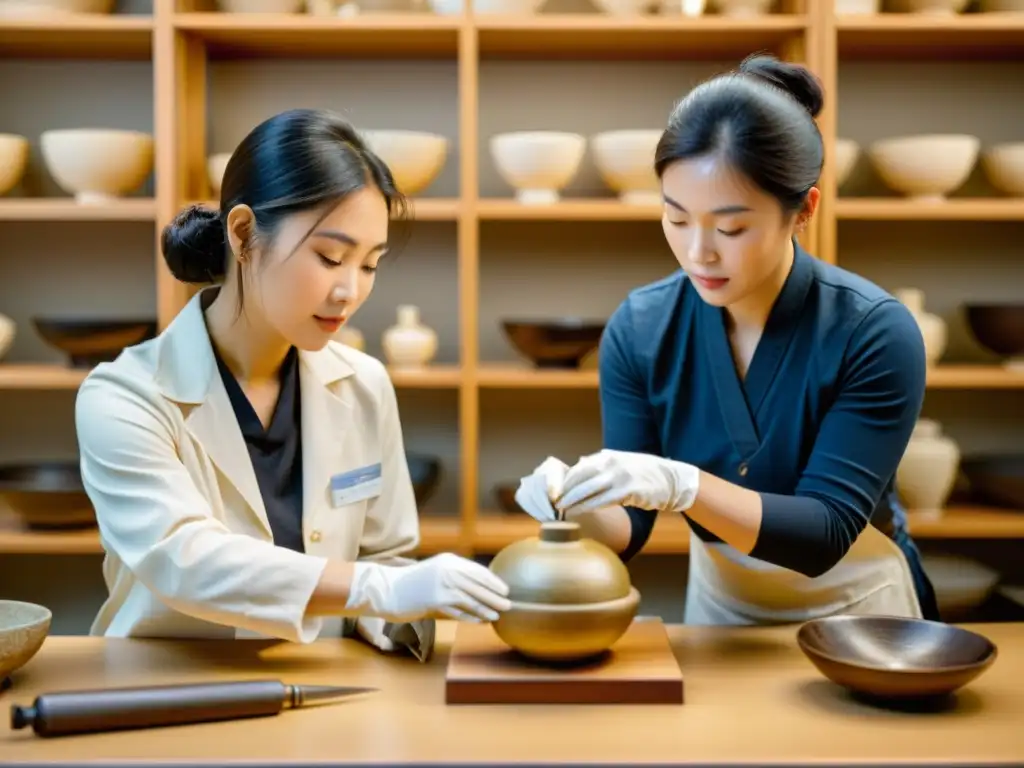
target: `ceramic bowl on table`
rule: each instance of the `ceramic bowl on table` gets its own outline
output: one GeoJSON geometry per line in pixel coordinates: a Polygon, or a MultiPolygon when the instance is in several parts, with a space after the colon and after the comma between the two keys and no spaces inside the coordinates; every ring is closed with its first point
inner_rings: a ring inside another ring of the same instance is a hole
{"type": "Polygon", "coordinates": [[[868,156],[877,173],[889,188],[908,197],[923,201],[940,202],[966,182],[977,162],[981,144],[978,137],[964,134],[930,134],[890,138],[873,142],[868,149],[868,156]]]}
{"type": "Polygon", "coordinates": [[[82,483],[79,461],[51,461],[15,463],[0,465],[0,512],[13,517],[31,529],[69,529],[94,527],[96,523],[95,514],[82,483]]]}
{"type": "Polygon", "coordinates": [[[969,558],[951,555],[942,555],[929,553],[922,556],[922,566],[933,586],[940,615],[946,621],[964,621],[970,619],[970,614],[980,608],[988,599],[1000,580],[1000,573],[984,564],[969,558]]]}
{"type": "Polygon", "coordinates": [[[1006,367],[1024,370],[1024,302],[1017,303],[987,304],[969,304],[965,306],[966,321],[973,336],[982,347],[1002,358],[1006,367]]]}
{"type": "Polygon", "coordinates": [[[71,367],[90,368],[100,363],[113,361],[123,349],[155,337],[157,321],[140,319],[88,319],[35,317],[32,322],[38,334],[50,346],[68,355],[71,367]]]}
{"type": "Polygon", "coordinates": [[[443,168],[447,158],[449,143],[446,137],[434,133],[407,130],[364,130],[361,134],[369,147],[391,170],[397,188],[403,195],[414,196],[423,192],[437,177],[443,168]]]}
{"type": "Polygon", "coordinates": [[[526,538],[506,546],[491,560],[490,569],[509,586],[512,606],[492,624],[496,634],[507,645],[524,656],[540,662],[581,662],[599,656],[613,647],[628,629],[636,616],[640,601],[639,591],[631,584],[629,572],[618,556],[603,543],[583,537],[579,523],[561,521],[540,523],[538,536],[526,538]]]}
{"type": "Polygon", "coordinates": [[[660,182],[654,169],[655,151],[662,134],[661,130],[638,130],[609,131],[596,134],[590,138],[591,151],[595,164],[604,184],[618,195],[621,202],[628,204],[657,205],[661,204],[661,191],[660,182]]]}
{"type": "Polygon", "coordinates": [[[971,497],[984,505],[1024,511],[1024,453],[983,456],[978,454],[961,460],[961,470],[966,477],[971,497]]]}
{"type": "Polygon", "coordinates": [[[876,700],[924,699],[949,695],[973,681],[993,664],[997,656],[996,646],[982,635],[945,623],[898,617],[841,615],[814,620],[803,624],[797,632],[798,645],[817,670],[831,681],[859,695],[876,700]]]}
{"type": "Polygon", "coordinates": [[[14,134],[0,133],[0,195],[8,194],[22,179],[26,170],[29,154],[29,143],[26,137],[14,134]]]}
{"type": "Polygon", "coordinates": [[[41,648],[49,633],[52,622],[52,612],[46,607],[32,603],[9,600],[0,600],[0,691],[7,687],[12,675],[31,661],[41,648]]]}
{"type": "Polygon", "coordinates": [[[141,187],[154,168],[154,141],[152,135],[136,131],[100,129],[67,129],[44,131],[40,138],[40,146],[44,162],[50,174],[61,188],[74,195],[78,202],[84,204],[101,204],[131,194],[141,187]]]}
{"type": "Polygon", "coordinates": [[[539,368],[577,369],[585,357],[598,348],[606,323],[605,321],[564,318],[546,321],[506,320],[501,323],[504,333],[514,348],[539,368]]]}
{"type": "Polygon", "coordinates": [[[561,197],[561,190],[568,185],[579,170],[586,148],[586,137],[580,134],[555,131],[522,131],[498,134],[490,138],[491,155],[499,174],[515,191],[515,197],[519,203],[545,205],[557,203],[561,197]]]}
{"type": "Polygon", "coordinates": [[[417,507],[421,508],[433,497],[440,483],[442,469],[440,460],[434,456],[407,451],[406,458],[414,491],[417,507]]]}

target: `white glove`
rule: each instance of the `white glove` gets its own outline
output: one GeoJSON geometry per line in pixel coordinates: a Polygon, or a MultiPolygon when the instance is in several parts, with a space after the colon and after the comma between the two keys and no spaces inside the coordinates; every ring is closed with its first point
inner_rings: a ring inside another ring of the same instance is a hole
{"type": "Polygon", "coordinates": [[[354,578],[345,610],[382,618],[394,622],[407,622],[433,615],[471,622],[496,621],[500,612],[508,610],[512,606],[507,597],[509,590],[506,584],[485,566],[451,553],[444,553],[410,565],[392,566],[371,562],[357,561],[354,565],[354,578]]]}
{"type": "Polygon", "coordinates": [[[613,505],[631,506],[656,511],[684,512],[692,506],[699,490],[699,471],[697,467],[647,454],[609,450],[604,450],[582,458],[565,474],[561,493],[554,505],[566,515],[577,515],[613,505]]]}
{"type": "Polygon", "coordinates": [[[515,497],[517,504],[532,517],[541,522],[554,521],[562,517],[551,504],[561,496],[564,477],[570,467],[556,458],[549,457],[530,474],[521,479],[515,497]]]}

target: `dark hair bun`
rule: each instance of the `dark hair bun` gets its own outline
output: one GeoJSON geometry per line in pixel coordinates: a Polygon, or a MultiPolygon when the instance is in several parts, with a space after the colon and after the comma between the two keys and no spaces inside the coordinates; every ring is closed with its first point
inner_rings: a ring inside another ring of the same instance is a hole
{"type": "Polygon", "coordinates": [[[820,112],[824,103],[824,94],[820,82],[812,72],[802,65],[783,62],[773,56],[761,54],[748,57],[740,66],[741,73],[760,78],[788,93],[795,99],[815,118],[820,112]]]}
{"type": "Polygon", "coordinates": [[[163,254],[169,270],[178,281],[191,284],[204,284],[220,281],[225,275],[225,229],[218,212],[196,205],[192,205],[181,211],[163,231],[161,241],[163,254]]]}

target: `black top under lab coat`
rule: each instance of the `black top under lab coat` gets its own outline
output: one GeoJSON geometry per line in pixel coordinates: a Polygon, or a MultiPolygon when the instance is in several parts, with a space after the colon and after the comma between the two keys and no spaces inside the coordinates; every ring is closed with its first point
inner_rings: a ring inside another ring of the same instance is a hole
{"type": "MultiPolygon", "coordinates": [[[[906,513],[898,498],[893,478],[923,404],[926,368],[922,336],[914,318],[894,297],[863,278],[814,258],[796,244],[794,265],[770,314],[745,378],[737,374],[728,339],[724,311],[703,301],[682,271],[631,292],[608,321],[599,354],[603,441],[606,449],[647,453],[687,463],[761,494],[763,513],[760,535],[750,556],[812,576],[824,573],[840,560],[864,526],[873,525],[892,538],[907,555],[925,617],[937,616],[933,592],[907,529],[906,513]]],[[[638,552],[650,535],[656,513],[627,507],[634,530],[624,560],[638,552]]],[[[689,524],[704,542],[720,539],[691,520],[689,524]]]]}
{"type": "Polygon", "coordinates": [[[280,369],[281,386],[277,404],[268,428],[264,429],[260,419],[234,376],[218,354],[214,352],[220,374],[247,446],[276,545],[300,552],[305,551],[302,524],[302,501],[301,400],[299,382],[299,362],[297,350],[293,346],[287,355],[280,369]]]}

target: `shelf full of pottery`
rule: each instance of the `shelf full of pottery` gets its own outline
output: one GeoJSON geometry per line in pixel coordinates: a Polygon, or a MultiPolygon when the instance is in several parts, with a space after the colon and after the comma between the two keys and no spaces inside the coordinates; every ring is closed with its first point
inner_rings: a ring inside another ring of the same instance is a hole
{"type": "MultiPolygon", "coordinates": [[[[75,201],[84,205],[108,204],[137,192],[152,174],[154,163],[154,141],[152,135],[140,131],[93,128],[46,130],[39,136],[39,148],[45,169],[59,186],[74,197],[75,201]]],[[[31,145],[28,137],[14,134],[0,134],[0,195],[8,195],[25,180],[31,159],[31,145]]]]}
{"type": "Polygon", "coordinates": [[[980,137],[966,134],[920,134],[886,138],[871,143],[864,153],[857,141],[847,138],[837,138],[835,145],[835,157],[837,186],[842,187],[850,178],[862,154],[866,156],[877,175],[890,190],[918,202],[941,203],[963,187],[979,163],[987,180],[1000,195],[1024,200],[1024,141],[1003,142],[984,147],[980,137]]]}
{"type": "MultiPolygon", "coordinates": [[[[361,13],[431,13],[442,16],[460,15],[464,13],[464,0],[218,0],[218,8],[223,12],[239,14],[263,13],[297,14],[306,13],[318,16],[351,16],[361,13]]],[[[752,17],[771,13],[777,4],[777,0],[593,0],[590,4],[594,12],[615,17],[627,17],[659,14],[669,16],[697,17],[706,13],[734,17],[752,17]]],[[[491,15],[528,16],[543,12],[548,0],[471,0],[474,15],[491,15]]],[[[66,3],[75,0],[51,0],[66,3]]]]}

